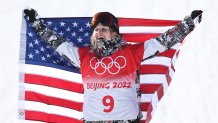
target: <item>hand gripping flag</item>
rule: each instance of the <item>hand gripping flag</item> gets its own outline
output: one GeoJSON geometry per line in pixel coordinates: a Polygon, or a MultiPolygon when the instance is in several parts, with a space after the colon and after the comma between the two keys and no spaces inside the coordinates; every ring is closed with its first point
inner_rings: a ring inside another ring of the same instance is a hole
{"type": "MultiPolygon", "coordinates": [[[[32,123],[33,122],[72,123],[83,123],[83,92],[82,77],[79,71],[79,69],[73,66],[56,52],[43,42],[35,32],[26,18],[24,18],[22,24],[20,44],[20,52],[19,61],[20,65],[19,92],[19,107],[18,112],[19,119],[32,123]]],[[[141,106],[143,117],[140,122],[149,123],[153,115],[158,103],[166,92],[175,71],[174,66],[179,54],[180,42],[170,49],[162,53],[155,57],[149,59],[142,62],[139,70],[140,76],[141,106]]],[[[120,31],[127,42],[143,42],[149,39],[157,36],[176,25],[181,21],[171,20],[144,19],[128,18],[119,18],[120,31]]],[[[81,47],[90,45],[90,38],[92,31],[90,25],[91,17],[76,17],[74,18],[41,18],[48,26],[68,41],[72,42],[76,46],[81,47]]]]}

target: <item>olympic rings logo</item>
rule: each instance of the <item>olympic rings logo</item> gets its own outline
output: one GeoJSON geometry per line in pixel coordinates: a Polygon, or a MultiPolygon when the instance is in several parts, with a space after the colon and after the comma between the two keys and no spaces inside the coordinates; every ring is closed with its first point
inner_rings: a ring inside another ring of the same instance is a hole
{"type": "Polygon", "coordinates": [[[114,60],[110,57],[105,57],[101,59],[96,59],[98,58],[94,57],[90,60],[90,66],[94,71],[95,69],[95,73],[99,75],[101,75],[105,73],[107,71],[109,71],[107,72],[111,74],[115,74],[119,73],[120,70],[126,66],[126,58],[123,56],[119,56],[114,59],[114,60]],[[106,64],[104,61],[105,60],[109,60],[110,62],[106,64]],[[124,61],[123,62],[121,65],[118,61],[118,58],[120,62],[124,61]],[[96,62],[96,63],[94,62],[95,60],[96,62]],[[113,66],[113,70],[112,68],[113,66]]]}

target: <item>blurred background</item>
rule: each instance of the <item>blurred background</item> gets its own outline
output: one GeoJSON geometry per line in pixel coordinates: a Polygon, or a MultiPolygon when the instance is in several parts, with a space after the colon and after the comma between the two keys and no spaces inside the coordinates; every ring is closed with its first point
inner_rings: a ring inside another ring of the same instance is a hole
{"type": "Polygon", "coordinates": [[[19,45],[22,15],[22,10],[26,7],[30,7],[36,9],[41,17],[74,17],[93,16],[96,12],[103,11],[108,11],[119,17],[162,19],[181,20],[192,12],[192,10],[199,9],[204,10],[202,22],[186,39],[185,43],[181,50],[179,58],[176,65],[176,70],[171,84],[167,92],[160,102],[151,122],[152,123],[217,123],[218,111],[218,74],[218,47],[217,34],[218,4],[217,0],[153,0],[82,0],[14,0],[0,0],[0,80],[0,123],[16,123],[21,122],[17,120],[18,96],[19,64],[19,45]]]}

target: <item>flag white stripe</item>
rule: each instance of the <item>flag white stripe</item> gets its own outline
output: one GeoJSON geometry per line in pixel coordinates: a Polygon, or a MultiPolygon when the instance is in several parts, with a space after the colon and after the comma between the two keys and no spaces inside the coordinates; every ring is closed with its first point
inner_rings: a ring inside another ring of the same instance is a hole
{"type": "Polygon", "coordinates": [[[146,120],[147,116],[147,112],[144,112],[143,110],[142,114],[143,116],[141,120],[146,120]]]}
{"type": "Polygon", "coordinates": [[[50,67],[36,65],[26,64],[25,67],[24,71],[20,71],[22,72],[30,74],[41,75],[50,77],[57,78],[64,80],[72,81],[75,82],[82,83],[82,78],[81,74],[71,72],[67,71],[54,68],[50,67]]]}
{"type": "MultiPolygon", "coordinates": [[[[175,66],[177,59],[177,55],[173,55],[175,56],[173,57],[171,63],[175,66]]],[[[178,52],[177,50],[176,54],[178,52]]]]}
{"type": "Polygon", "coordinates": [[[153,26],[121,26],[119,29],[121,33],[163,33],[167,31],[169,29],[173,27],[174,26],[165,26],[161,27],[153,26]]]}
{"type": "Polygon", "coordinates": [[[169,66],[170,64],[171,58],[159,56],[158,56],[156,57],[155,57],[151,59],[146,60],[141,63],[143,65],[158,65],[169,66]]]}
{"type": "Polygon", "coordinates": [[[141,97],[141,102],[151,102],[152,98],[153,98],[153,94],[142,94],[141,97]]]}
{"type": "Polygon", "coordinates": [[[52,105],[48,105],[43,103],[30,101],[25,101],[25,109],[27,110],[31,110],[35,111],[44,112],[51,114],[57,114],[63,116],[65,116],[73,118],[79,119],[83,118],[83,114],[82,112],[78,112],[78,111],[62,107],[52,105]]]}
{"type": "Polygon", "coordinates": [[[72,101],[83,102],[83,94],[73,92],[69,91],[56,88],[45,86],[33,84],[29,84],[25,83],[26,92],[27,91],[31,91],[46,95],[46,96],[50,96],[55,97],[62,99],[66,99],[72,101]]]}
{"type": "Polygon", "coordinates": [[[32,121],[28,120],[19,120],[19,122],[17,123],[46,123],[44,122],[36,121],[30,120],[32,121]]]}
{"type": "Polygon", "coordinates": [[[140,83],[153,84],[163,84],[164,92],[167,90],[168,86],[167,79],[166,81],[166,76],[162,74],[151,74],[147,75],[140,75],[140,80],[145,80],[140,82],[140,83]]]}
{"type": "Polygon", "coordinates": [[[172,79],[175,72],[170,66],[169,68],[169,75],[171,78],[172,79]]]}
{"type": "Polygon", "coordinates": [[[152,106],[152,110],[151,115],[153,116],[154,113],[157,107],[158,102],[159,102],[157,94],[157,93],[156,91],[153,95],[152,102],[151,101],[152,106]]]}

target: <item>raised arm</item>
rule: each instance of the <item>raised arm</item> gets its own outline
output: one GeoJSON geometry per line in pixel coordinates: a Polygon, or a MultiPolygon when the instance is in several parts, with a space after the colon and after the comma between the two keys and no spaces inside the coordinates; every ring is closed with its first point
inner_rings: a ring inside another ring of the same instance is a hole
{"type": "Polygon", "coordinates": [[[42,20],[38,18],[38,16],[37,12],[33,9],[25,9],[24,12],[27,17],[28,17],[29,21],[37,34],[40,36],[43,41],[55,50],[63,57],[64,57],[73,65],[77,67],[81,66],[80,65],[79,57],[78,52],[78,48],[73,46],[73,44],[66,41],[63,37],[59,35],[54,31],[49,28],[46,24],[44,24],[42,20]]]}
{"type": "Polygon", "coordinates": [[[193,31],[196,26],[196,24],[201,22],[202,16],[202,12],[204,12],[200,10],[196,10],[191,13],[191,16],[187,16],[183,21],[179,23],[174,27],[170,29],[164,33],[157,37],[146,42],[145,41],[145,45],[144,60],[145,60],[152,57],[157,55],[159,53],[171,48],[173,46],[184,39],[191,31],[193,31]]]}

